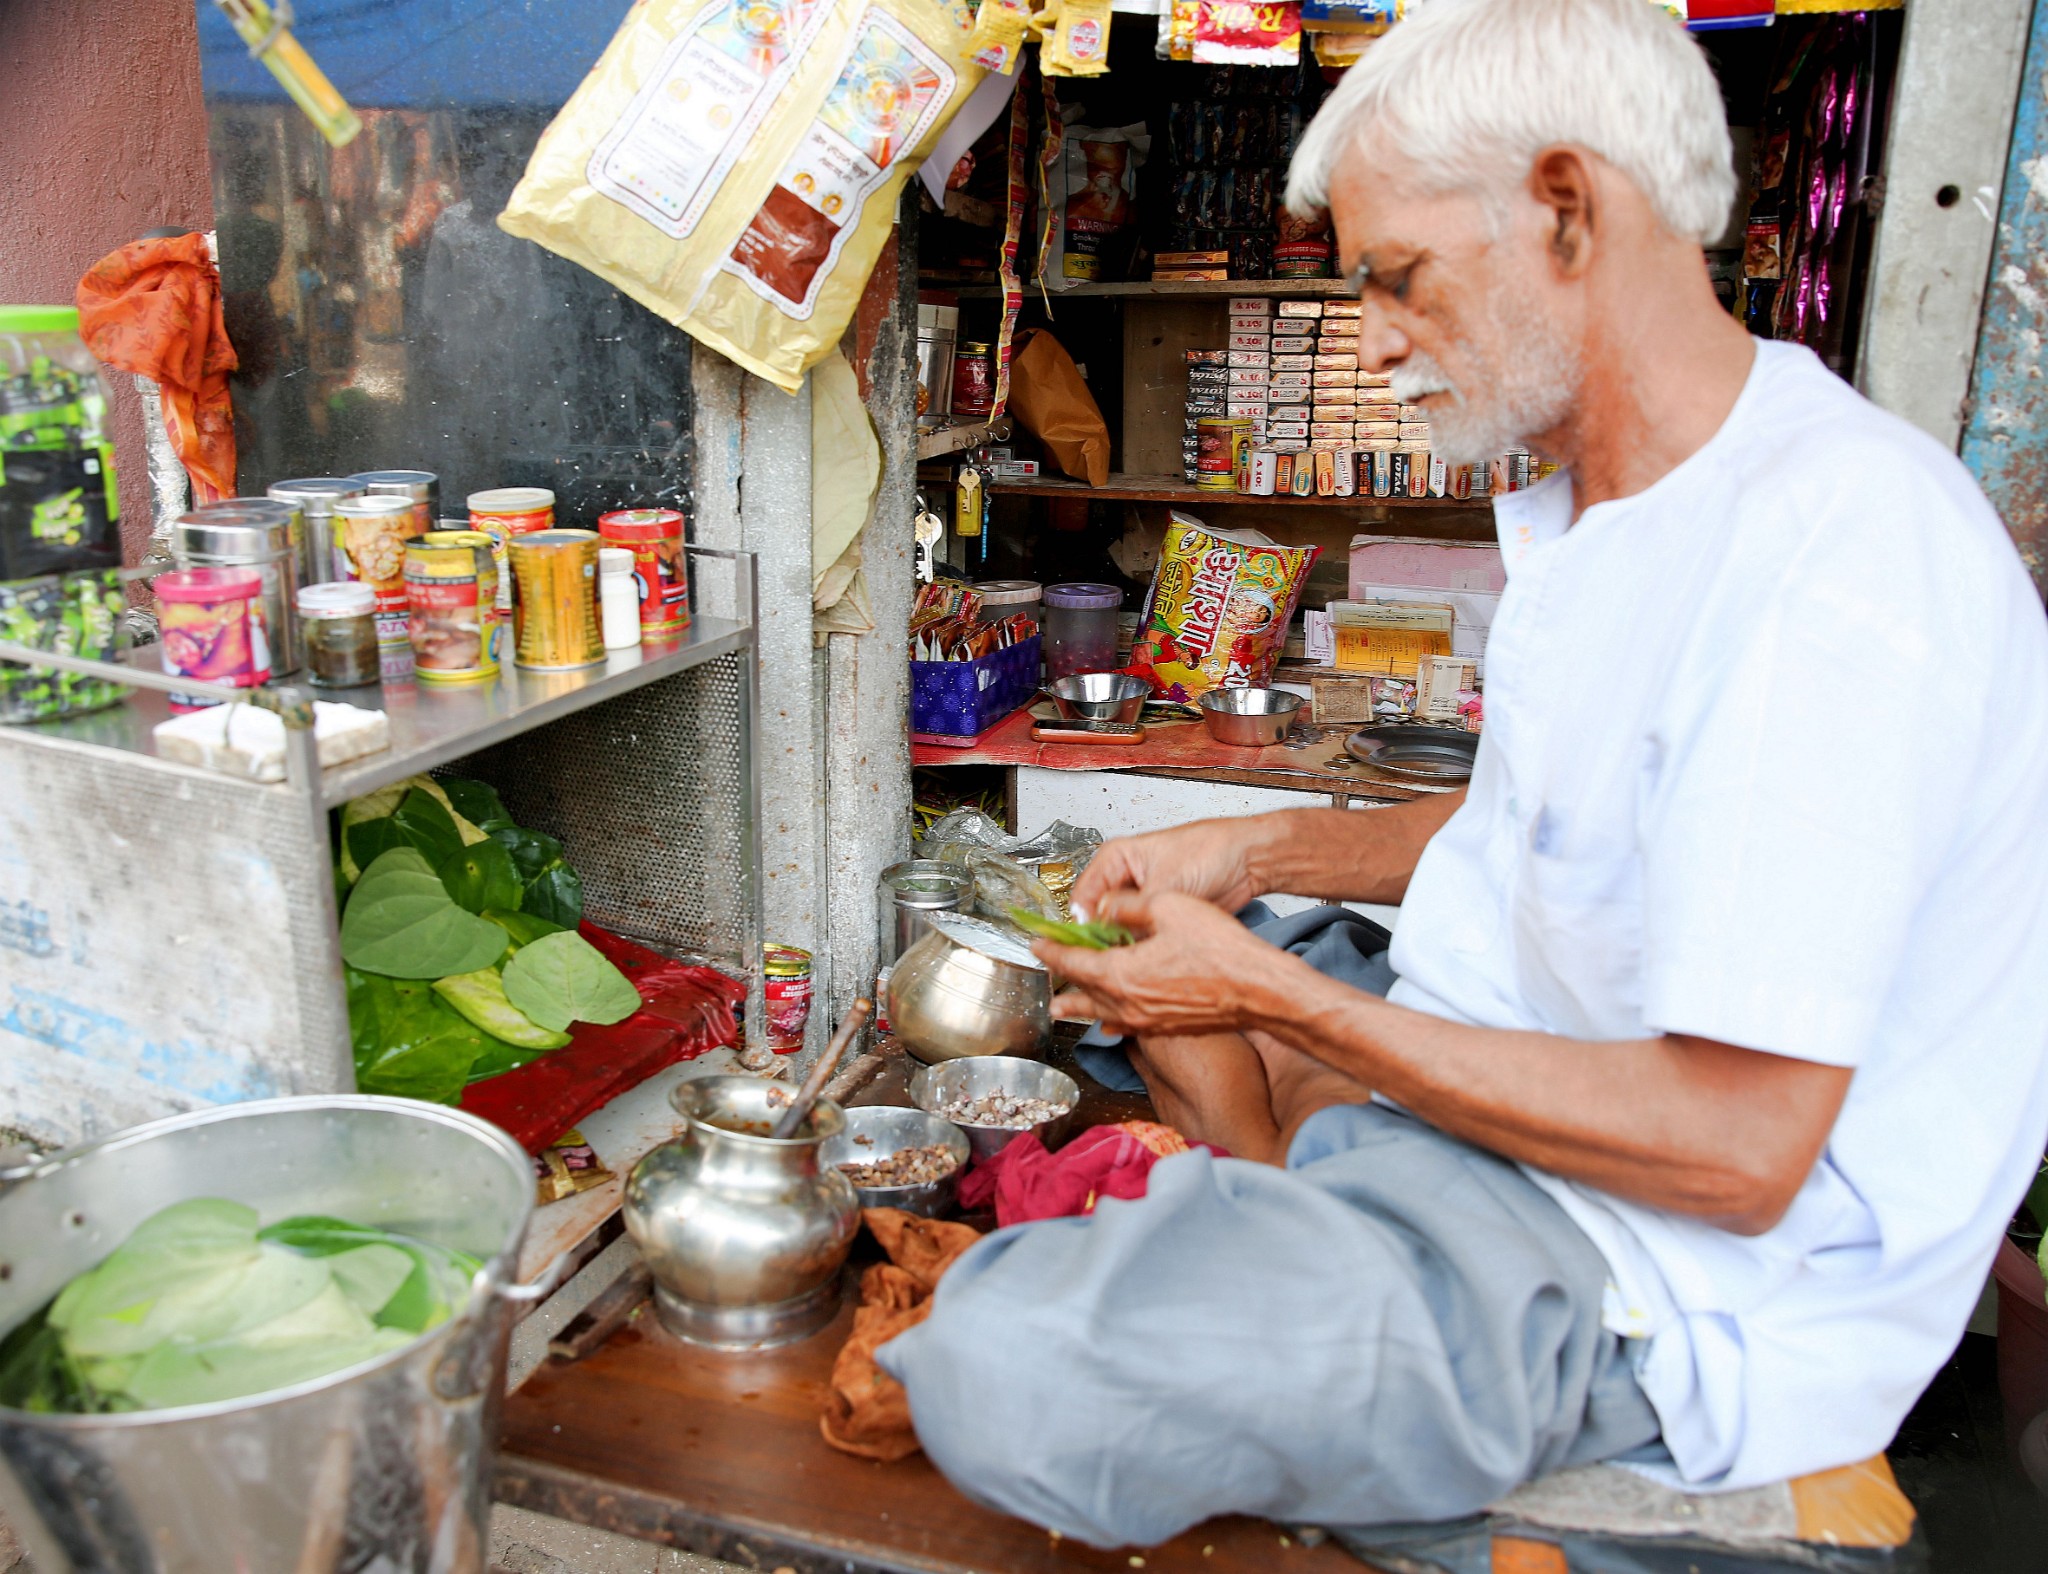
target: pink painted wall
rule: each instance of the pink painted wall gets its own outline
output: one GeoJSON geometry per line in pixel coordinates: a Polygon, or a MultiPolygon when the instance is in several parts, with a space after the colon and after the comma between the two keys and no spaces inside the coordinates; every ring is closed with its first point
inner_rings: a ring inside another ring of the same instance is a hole
{"type": "MultiPolygon", "coordinates": [[[[201,91],[195,0],[123,0],[117,5],[92,5],[83,0],[0,0],[0,303],[69,304],[84,271],[107,252],[155,227],[210,228],[212,224],[206,120],[201,91]]],[[[148,493],[139,402],[131,376],[110,374],[114,398],[116,454],[128,559],[133,562],[148,531],[148,493]]]]}

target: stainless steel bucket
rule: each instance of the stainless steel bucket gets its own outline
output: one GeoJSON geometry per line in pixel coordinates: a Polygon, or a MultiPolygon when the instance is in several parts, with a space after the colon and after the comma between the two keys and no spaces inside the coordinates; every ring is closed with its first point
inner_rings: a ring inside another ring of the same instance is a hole
{"type": "Polygon", "coordinates": [[[530,1160],[497,1128],[453,1109],[406,1100],[338,1095],[222,1106],[143,1125],[0,1177],[0,1333],[12,1329],[164,1206],[208,1195],[250,1204],[268,1222],[303,1212],[342,1217],[465,1251],[484,1261],[464,1309],[401,1350],[321,1379],[246,1399],[166,1410],[95,1416],[41,1415],[0,1407],[0,1511],[25,1539],[38,1574],[474,1574],[486,1566],[489,1491],[513,1302],[532,1296],[512,1283],[533,1200],[530,1160]]]}

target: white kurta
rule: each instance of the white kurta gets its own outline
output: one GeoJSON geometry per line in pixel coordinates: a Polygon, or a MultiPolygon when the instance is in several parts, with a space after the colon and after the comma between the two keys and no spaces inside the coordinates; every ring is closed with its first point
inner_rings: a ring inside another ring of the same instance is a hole
{"type": "Polygon", "coordinates": [[[1510,580],[1489,643],[1486,729],[1467,803],[1430,845],[1410,888],[1394,941],[1395,1003],[1478,1024],[1613,1041],[1677,1032],[1856,1070],[1826,1152],[1782,1223],[1753,1239],[1537,1174],[1609,1261],[1608,1326],[1645,1339],[1637,1372],[1685,1483],[1740,1488],[1877,1453],[1960,1335],[2003,1227],[2040,1159],[2048,1129],[2048,641],[2041,604],[2001,523],[1956,457],[1859,397],[1802,348],[1763,343],[1743,394],[1715,439],[1644,493],[1591,508],[1573,525],[1569,475],[1495,501],[1510,580]]]}

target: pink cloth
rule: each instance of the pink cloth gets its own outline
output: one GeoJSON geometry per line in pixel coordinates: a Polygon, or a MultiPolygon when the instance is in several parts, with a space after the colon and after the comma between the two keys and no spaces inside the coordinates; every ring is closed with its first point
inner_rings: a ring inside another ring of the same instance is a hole
{"type": "MultiPolygon", "coordinates": [[[[1105,1197],[1129,1199],[1145,1195],[1151,1168],[1162,1158],[1191,1149],[1179,1132],[1153,1122],[1132,1121],[1092,1128],[1056,1153],[1049,1152],[1034,1132],[1017,1139],[962,1178],[961,1203],[969,1211],[979,1211],[993,1204],[999,1226],[1089,1213],[1105,1197]]],[[[1219,1157],[1229,1156],[1222,1149],[1200,1144],[1219,1157]]]]}

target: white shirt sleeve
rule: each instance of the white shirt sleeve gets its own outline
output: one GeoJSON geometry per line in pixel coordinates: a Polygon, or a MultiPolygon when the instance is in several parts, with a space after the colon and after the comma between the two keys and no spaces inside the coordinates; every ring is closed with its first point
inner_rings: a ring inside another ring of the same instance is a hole
{"type": "Polygon", "coordinates": [[[1644,1021],[1653,1028],[1834,1065],[1855,1066],[1867,1050],[1930,877],[1957,831],[1963,788],[1943,763],[1978,759],[2007,597],[1985,527],[1990,512],[1966,483],[1923,455],[1864,441],[1829,450],[1824,467],[1772,467],[1745,493],[1752,517],[1732,536],[1733,572],[1716,576],[1725,614],[1699,620],[1723,644],[1684,651],[1653,737],[1638,833],[1644,867],[1644,1021]]]}

